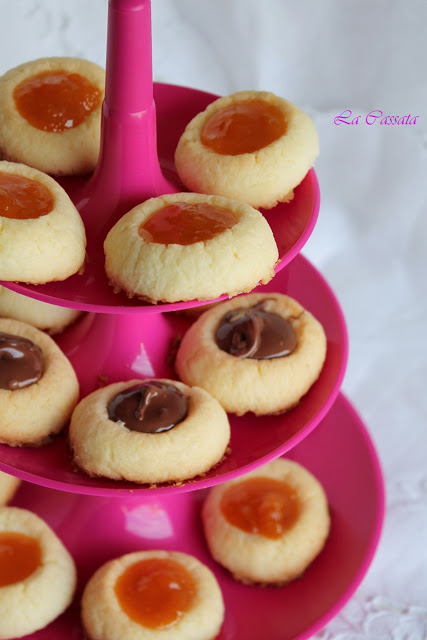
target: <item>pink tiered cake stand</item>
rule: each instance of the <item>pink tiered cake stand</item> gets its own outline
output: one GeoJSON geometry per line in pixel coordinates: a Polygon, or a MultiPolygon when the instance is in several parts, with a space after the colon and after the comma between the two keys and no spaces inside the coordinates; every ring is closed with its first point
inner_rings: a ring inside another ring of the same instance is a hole
{"type": "MultiPolygon", "coordinates": [[[[35,511],[50,524],[74,556],[79,574],[78,590],[72,606],[46,629],[27,637],[33,640],[82,640],[78,599],[88,578],[102,562],[130,551],[158,548],[179,550],[195,555],[213,570],[223,591],[226,613],[219,640],[301,640],[310,637],[336,614],[356,589],[371,562],[380,534],[384,512],[384,488],[379,462],[367,429],[340,390],[346,366],[348,343],[344,318],[334,294],[319,272],[299,254],[315,226],[319,209],[319,187],[312,169],[296,190],[294,200],[265,213],[279,246],[280,259],[273,281],[257,290],[283,292],[295,298],[318,318],[326,331],[328,350],[322,374],[297,407],[281,416],[231,418],[231,454],[206,475],[181,484],[151,487],[90,477],[73,469],[64,435],[50,445],[36,449],[0,446],[0,469],[28,481],[21,488],[13,504],[35,511]],[[332,529],[324,550],[300,579],[282,588],[257,588],[239,584],[210,557],[202,535],[199,509],[209,486],[237,477],[283,454],[302,463],[315,474],[327,491],[332,517],[332,529]]],[[[88,259],[85,273],[60,282],[37,286],[1,283],[17,292],[56,305],[80,309],[88,312],[56,340],[76,368],[83,397],[99,386],[100,380],[111,382],[149,376],[175,377],[169,357],[171,346],[186,330],[190,320],[171,312],[203,304],[197,301],[152,305],[114,293],[104,273],[103,239],[110,228],[129,208],[153,196],[185,190],[176,175],[173,158],[176,144],[187,123],[218,96],[183,87],[152,83],[150,1],[149,0],[109,0],[105,97],[102,116],[101,152],[94,175],[85,179],[64,179],[62,183],[78,207],[87,229],[88,259]]]]}

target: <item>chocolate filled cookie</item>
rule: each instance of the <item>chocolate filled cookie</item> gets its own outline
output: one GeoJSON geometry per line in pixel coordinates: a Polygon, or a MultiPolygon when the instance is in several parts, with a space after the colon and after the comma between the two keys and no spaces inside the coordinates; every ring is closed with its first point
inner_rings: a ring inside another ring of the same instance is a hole
{"type": "Polygon", "coordinates": [[[179,482],[205,472],[222,459],[229,441],[230,429],[227,415],[216,400],[203,390],[189,387],[177,381],[161,379],[149,379],[115,383],[92,393],[81,401],[73,412],[69,433],[69,441],[75,464],[89,475],[128,480],[139,483],[179,482]]]}
{"type": "Polygon", "coordinates": [[[241,415],[250,411],[258,415],[279,413],[287,410],[296,404],[318,378],[326,356],[326,337],[321,324],[293,298],[277,293],[244,295],[220,304],[205,312],[190,328],[185,335],[178,350],[175,365],[179,377],[185,384],[201,386],[218,400],[227,412],[241,415]]]}
{"type": "Polygon", "coordinates": [[[99,568],[86,585],[82,599],[82,621],[89,640],[212,640],[217,637],[224,617],[224,605],[221,592],[213,573],[194,557],[183,553],[167,551],[140,551],[122,556],[111,561],[99,568]]]}
{"type": "Polygon", "coordinates": [[[214,101],[188,124],[179,141],[175,154],[175,163],[179,177],[188,189],[196,192],[219,195],[245,202],[256,208],[272,208],[279,202],[286,202],[293,198],[293,190],[303,179],[313,164],[319,152],[318,134],[311,118],[294,104],[269,92],[255,91],[242,91],[214,101]]]}
{"type": "Polygon", "coordinates": [[[205,300],[213,299],[225,294],[232,296],[252,289],[261,281],[265,283],[273,277],[275,265],[278,259],[278,250],[270,227],[261,214],[248,205],[224,198],[186,193],[180,193],[153,198],[136,207],[121,218],[108,234],[104,244],[106,273],[116,290],[124,290],[129,297],[136,296],[151,302],[173,302],[192,299],[205,300]]]}
{"type": "Polygon", "coordinates": [[[72,365],[53,340],[45,333],[25,323],[10,319],[0,319],[0,442],[15,446],[29,445],[38,446],[48,442],[51,436],[60,432],[67,423],[79,397],[79,384],[72,365]]]}
{"type": "Polygon", "coordinates": [[[95,168],[99,154],[101,113],[105,84],[105,72],[101,67],[84,59],[60,57],[50,57],[28,62],[8,71],[0,79],[0,156],[7,160],[23,163],[47,173],[57,175],[86,174],[95,168]]]}
{"type": "Polygon", "coordinates": [[[14,507],[0,507],[0,639],[7,640],[25,636],[45,627],[62,613],[72,601],[76,584],[76,571],[73,559],[60,540],[47,524],[32,512],[14,507]]]}
{"type": "Polygon", "coordinates": [[[229,570],[237,580],[247,583],[284,584],[300,576],[323,548],[330,530],[330,519],[327,499],[323,488],[314,476],[298,463],[280,458],[238,479],[227,482],[211,490],[203,506],[202,517],[205,535],[211,553],[217,562],[229,570]]]}
{"type": "Polygon", "coordinates": [[[24,165],[4,161],[0,161],[0,279],[6,281],[19,281],[27,283],[39,284],[51,281],[63,280],[76,273],[83,268],[85,258],[86,242],[85,228],[79,213],[62,187],[48,175],[24,165]]]}

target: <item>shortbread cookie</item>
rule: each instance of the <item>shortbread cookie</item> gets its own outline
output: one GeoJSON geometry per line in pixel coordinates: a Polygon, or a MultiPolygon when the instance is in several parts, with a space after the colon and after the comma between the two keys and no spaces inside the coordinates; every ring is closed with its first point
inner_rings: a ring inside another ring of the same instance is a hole
{"type": "Polygon", "coordinates": [[[215,560],[231,571],[237,580],[248,583],[284,584],[300,576],[323,548],[330,529],[330,519],[326,495],[316,478],[298,463],[280,458],[240,478],[217,486],[211,490],[203,506],[202,515],[204,530],[209,549],[215,560]]]}
{"type": "Polygon", "coordinates": [[[205,300],[216,298],[224,294],[231,296],[253,289],[260,281],[267,282],[274,276],[274,267],[278,259],[278,250],[269,225],[260,213],[248,205],[220,197],[179,193],[151,199],[133,209],[120,219],[108,234],[104,244],[106,272],[111,282],[118,290],[122,289],[130,296],[137,296],[152,302],[166,301],[171,302],[196,299],[205,300]]]}
{"type": "Polygon", "coordinates": [[[318,136],[314,123],[308,115],[292,103],[271,93],[258,91],[242,91],[217,100],[210,104],[204,112],[198,114],[187,126],[179,141],[175,155],[175,162],[178,175],[187,188],[192,191],[223,196],[243,201],[255,207],[272,208],[279,202],[286,202],[293,198],[293,190],[303,179],[313,164],[319,152],[318,136]]]}
{"type": "Polygon", "coordinates": [[[50,336],[30,325],[13,319],[0,319],[0,442],[15,446],[28,445],[39,446],[48,441],[50,436],[59,433],[67,423],[78,400],[79,386],[75,372],[69,361],[50,336]]]}
{"type": "Polygon", "coordinates": [[[0,471],[0,506],[3,506],[7,504],[11,501],[21,482],[19,478],[0,471]]]}
{"type": "Polygon", "coordinates": [[[0,155],[5,159],[23,163],[50,174],[59,175],[84,174],[94,170],[99,155],[100,139],[101,109],[105,85],[105,72],[101,67],[89,61],[76,58],[54,57],[31,61],[10,70],[0,78],[0,155]]]}
{"type": "Polygon", "coordinates": [[[70,309],[46,303],[17,293],[0,285],[0,317],[7,317],[29,323],[39,329],[47,331],[50,335],[60,333],[66,327],[75,321],[83,313],[75,309],[70,309]]]}
{"type": "Polygon", "coordinates": [[[32,512],[14,507],[0,507],[0,639],[5,640],[25,636],[45,627],[62,613],[71,604],[76,584],[76,571],[73,559],[60,540],[47,524],[32,512]]]}
{"type": "Polygon", "coordinates": [[[278,293],[257,294],[253,293],[224,302],[205,312],[190,328],[185,335],[178,350],[175,365],[179,378],[187,384],[201,386],[217,399],[227,412],[241,415],[249,411],[258,415],[279,413],[287,410],[296,404],[318,378],[325,360],[327,343],[324,331],[320,323],[294,299],[278,293]]]}
{"type": "Polygon", "coordinates": [[[19,281],[36,284],[65,279],[81,270],[85,261],[86,238],[84,226],[77,210],[64,190],[55,180],[41,172],[21,164],[0,161],[0,280],[9,281],[19,281]]]}
{"type": "Polygon", "coordinates": [[[139,551],[122,556],[103,565],[91,578],[85,588],[82,599],[82,621],[89,640],[212,640],[217,637],[224,617],[224,605],[221,590],[212,572],[194,557],[184,553],[167,551],[139,551]]]}
{"type": "Polygon", "coordinates": [[[192,388],[174,380],[157,380],[149,379],[115,383],[94,392],[82,400],[73,412],[69,433],[69,440],[75,464],[91,476],[101,476],[114,479],[124,479],[140,483],[155,483],[181,481],[205,472],[222,459],[229,441],[230,429],[227,415],[216,400],[202,389],[192,388]]]}

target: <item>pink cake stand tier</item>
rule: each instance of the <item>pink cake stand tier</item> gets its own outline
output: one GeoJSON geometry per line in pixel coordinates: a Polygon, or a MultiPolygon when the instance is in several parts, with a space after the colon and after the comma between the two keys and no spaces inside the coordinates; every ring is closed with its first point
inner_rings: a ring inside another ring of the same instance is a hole
{"type": "MultiPolygon", "coordinates": [[[[327,357],[319,378],[296,407],[282,415],[259,417],[250,414],[240,417],[231,417],[231,453],[204,476],[181,484],[152,487],[143,486],[124,481],[114,481],[102,478],[92,478],[74,469],[65,436],[58,437],[52,444],[37,448],[0,446],[0,469],[27,480],[49,487],[90,495],[109,496],[121,493],[148,491],[152,494],[180,493],[213,485],[246,472],[288,451],[310,433],[326,414],[338,394],[346,367],[348,346],[345,322],[339,305],[330,287],[320,273],[300,254],[267,285],[258,288],[264,292],[275,291],[287,294],[296,299],[322,323],[327,337],[327,357]]],[[[164,313],[139,315],[88,314],[56,340],[71,361],[79,378],[83,397],[104,383],[147,377],[176,377],[169,359],[171,345],[183,335],[190,323],[179,314],[164,313]]]]}
{"type": "MultiPolygon", "coordinates": [[[[93,189],[93,178],[80,179],[64,179],[60,181],[79,209],[88,234],[87,259],[83,275],[75,275],[62,282],[52,282],[42,285],[27,285],[22,283],[2,282],[3,285],[19,293],[53,304],[85,310],[109,313],[156,313],[198,306],[204,302],[196,300],[168,303],[150,304],[135,298],[130,299],[123,293],[115,293],[109,284],[104,268],[103,240],[106,234],[118,217],[118,212],[124,213],[137,203],[144,201],[152,192],[131,198],[123,197],[121,204],[113,207],[113,213],[111,218],[111,204],[107,202],[100,205],[93,189]],[[107,222],[99,223],[99,216],[94,216],[94,211],[98,212],[102,206],[107,222]]],[[[286,266],[301,250],[311,235],[318,217],[320,202],[319,186],[314,170],[310,170],[300,185],[296,188],[293,200],[286,204],[280,204],[268,211],[261,210],[272,230],[278,247],[280,260],[274,269],[276,273],[286,266]]],[[[179,138],[188,122],[218,96],[189,88],[163,84],[154,84],[154,94],[157,110],[159,161],[165,175],[169,176],[178,191],[187,191],[179,182],[174,165],[174,152],[179,138]]]]}
{"type": "Polygon", "coordinates": [[[379,461],[369,434],[359,417],[344,396],[339,395],[331,410],[314,432],[286,455],[309,469],[323,485],[329,500],[331,515],[331,533],[323,550],[301,578],[281,588],[262,588],[240,584],[211,558],[203,537],[200,509],[207,491],[191,492],[176,496],[146,493],[112,499],[63,493],[24,483],[14,501],[14,505],[32,510],[51,525],[76,560],[79,579],[77,592],[71,607],[47,628],[29,636],[27,640],[83,640],[79,604],[83,588],[89,578],[101,564],[124,553],[146,549],[162,549],[182,551],[193,555],[212,569],[222,590],[226,609],[225,618],[218,640],[306,640],[331,620],[352,595],[368,569],[378,542],[384,517],[384,487],[379,461]]]}
{"type": "MultiPolygon", "coordinates": [[[[123,293],[115,294],[105,274],[103,243],[108,232],[121,216],[134,206],[152,197],[186,190],[178,178],[174,163],[174,154],[179,139],[189,121],[219,96],[194,89],[166,84],[155,84],[152,79],[151,46],[151,8],[149,0],[109,0],[105,98],[102,111],[100,155],[94,175],[85,178],[60,180],[77,207],[85,224],[88,243],[84,274],[71,276],[63,282],[51,282],[43,285],[3,282],[10,289],[48,303],[90,311],[109,313],[148,313],[173,310],[199,305],[200,301],[194,300],[154,305],[129,298],[123,293]]],[[[309,238],[318,217],[320,197],[318,184],[315,172],[311,169],[296,190],[293,200],[287,204],[280,204],[271,210],[263,212],[274,234],[279,252],[279,261],[275,269],[277,273],[296,256],[309,238]]]]}

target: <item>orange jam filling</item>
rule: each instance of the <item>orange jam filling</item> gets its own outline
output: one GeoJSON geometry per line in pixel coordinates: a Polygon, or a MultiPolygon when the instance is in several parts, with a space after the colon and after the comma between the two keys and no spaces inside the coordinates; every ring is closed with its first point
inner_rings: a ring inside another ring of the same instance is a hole
{"type": "Polygon", "coordinates": [[[254,152],[267,146],[286,133],[286,123],[283,113],[277,106],[261,100],[255,100],[228,105],[213,114],[206,123],[201,134],[201,140],[204,145],[216,153],[223,155],[237,155],[254,152]]]}
{"type": "Polygon", "coordinates": [[[0,172],[0,216],[12,219],[34,219],[47,214],[54,208],[54,200],[50,191],[40,182],[21,176],[0,172]]]}
{"type": "Polygon", "coordinates": [[[174,624],[191,608],[196,592],[196,587],[193,577],[179,562],[166,558],[151,558],[137,562],[129,567],[125,571],[117,580],[115,586],[115,592],[122,610],[133,620],[146,627],[153,629],[165,628],[174,624]]]}
{"type": "Polygon", "coordinates": [[[14,99],[16,107],[21,116],[31,125],[36,128],[44,131],[58,133],[76,127],[84,121],[99,105],[101,98],[101,91],[80,74],[68,72],[61,70],[43,72],[23,80],[14,90],[14,99]]]}
{"type": "Polygon", "coordinates": [[[39,543],[35,538],[16,532],[0,532],[0,587],[10,585],[24,580],[34,573],[42,563],[41,557],[42,555],[39,543]]]}
{"type": "Polygon", "coordinates": [[[228,488],[223,495],[220,506],[222,513],[230,524],[248,533],[257,534],[272,539],[277,539],[294,525],[299,515],[299,502],[295,490],[284,482],[266,477],[254,477],[235,484],[228,488]]]}
{"type": "Polygon", "coordinates": [[[193,204],[177,202],[159,209],[145,222],[139,228],[139,235],[148,242],[167,244],[189,245],[196,242],[209,240],[235,224],[236,219],[232,212],[226,209],[205,203],[197,203],[193,204]]]}

